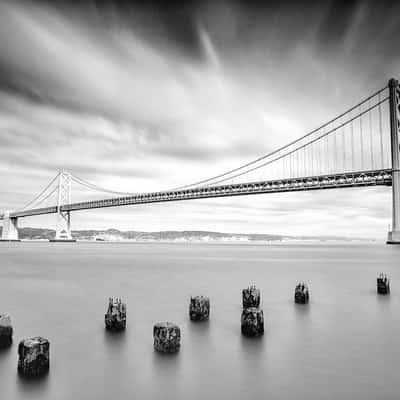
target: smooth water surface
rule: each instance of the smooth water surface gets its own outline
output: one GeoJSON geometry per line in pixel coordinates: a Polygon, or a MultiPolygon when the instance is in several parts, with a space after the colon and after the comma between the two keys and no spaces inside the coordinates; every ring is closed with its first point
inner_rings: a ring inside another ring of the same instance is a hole
{"type": "Polygon", "coordinates": [[[398,399],[400,391],[399,367],[400,359],[400,247],[379,245],[244,245],[97,243],[0,243],[0,312],[11,313],[15,330],[13,347],[0,351],[0,397],[5,400],[24,399],[56,400],[87,399],[319,399],[398,399]],[[50,339],[51,362],[49,374],[41,380],[27,381],[17,375],[17,346],[20,339],[39,335],[50,339]],[[243,338],[240,333],[241,289],[251,283],[260,286],[266,326],[265,335],[259,339],[243,338]],[[154,322],[167,320],[177,323],[182,331],[181,351],[175,355],[159,355],[152,348],[152,329],[154,322]],[[104,316],[109,296],[119,296],[128,303],[127,329],[124,333],[112,334],[104,330],[104,316]],[[211,317],[208,323],[191,323],[188,318],[189,296],[197,294],[209,295],[211,299],[211,317]],[[309,283],[311,300],[308,306],[293,305],[293,290],[299,279],[309,283]],[[376,277],[382,270],[392,278],[392,293],[388,296],[377,296],[376,277]]]}

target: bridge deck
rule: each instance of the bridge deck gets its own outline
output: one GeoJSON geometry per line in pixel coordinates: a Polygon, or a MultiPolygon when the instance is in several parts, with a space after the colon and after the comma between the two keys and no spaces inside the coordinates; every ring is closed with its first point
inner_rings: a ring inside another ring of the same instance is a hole
{"type": "MultiPolygon", "coordinates": [[[[74,211],[97,208],[121,206],[159,202],[235,196],[261,194],[296,191],[318,190],[325,189],[356,187],[384,185],[390,186],[392,183],[392,169],[379,170],[325,175],[309,177],[266,181],[219,185],[217,186],[199,187],[180,190],[145,193],[136,195],[75,203],[62,206],[60,211],[74,211]]],[[[10,213],[10,217],[23,217],[46,214],[57,213],[57,206],[50,207],[18,211],[10,213]]],[[[0,219],[4,219],[4,215],[0,215],[0,219]]]]}

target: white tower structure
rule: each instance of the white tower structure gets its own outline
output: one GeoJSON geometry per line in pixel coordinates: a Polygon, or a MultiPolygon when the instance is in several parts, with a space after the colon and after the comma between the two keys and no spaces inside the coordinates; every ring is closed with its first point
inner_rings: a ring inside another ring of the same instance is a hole
{"type": "Polygon", "coordinates": [[[57,219],[57,223],[55,241],[72,241],[71,229],[70,222],[70,211],[62,211],[62,206],[67,205],[71,203],[71,174],[66,172],[60,172],[59,176],[58,191],[57,219]]]}

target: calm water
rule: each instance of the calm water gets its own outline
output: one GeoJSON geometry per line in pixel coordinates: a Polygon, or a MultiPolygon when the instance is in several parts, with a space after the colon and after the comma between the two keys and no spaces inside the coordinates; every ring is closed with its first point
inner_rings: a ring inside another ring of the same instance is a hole
{"type": "Polygon", "coordinates": [[[12,349],[0,352],[0,399],[66,399],[292,399],[398,399],[400,390],[398,369],[400,365],[400,247],[374,245],[364,246],[292,245],[288,246],[82,243],[75,244],[19,243],[0,243],[0,310],[12,314],[15,331],[12,349]],[[26,381],[17,376],[17,345],[20,338],[42,335],[51,341],[51,364],[49,376],[37,381],[26,381]],[[260,339],[246,339],[240,335],[241,288],[255,282],[262,291],[267,333],[260,339]],[[182,331],[181,351],[176,355],[161,355],[152,351],[152,323],[165,320],[179,323],[182,331]],[[125,334],[112,334],[105,332],[103,319],[109,296],[120,296],[128,302],[128,325],[125,334]],[[211,320],[207,323],[191,323],[188,319],[188,301],[191,294],[205,294],[211,297],[211,320]],[[312,302],[307,306],[297,306],[292,303],[293,289],[299,279],[309,283],[312,302]],[[388,297],[376,296],[375,278],[382,270],[392,277],[392,294],[388,297]]]}

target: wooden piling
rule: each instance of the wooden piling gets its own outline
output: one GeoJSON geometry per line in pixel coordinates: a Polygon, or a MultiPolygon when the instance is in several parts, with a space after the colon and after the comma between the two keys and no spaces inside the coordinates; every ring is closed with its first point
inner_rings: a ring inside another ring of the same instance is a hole
{"type": "Polygon", "coordinates": [[[377,281],[377,293],[380,294],[385,295],[390,293],[390,280],[387,276],[387,275],[382,273],[378,276],[377,281]]]}
{"type": "Polygon", "coordinates": [[[193,296],[190,298],[189,315],[191,320],[194,321],[202,321],[207,320],[209,319],[210,309],[210,301],[208,297],[202,296],[193,296]]]}
{"type": "Polygon", "coordinates": [[[243,335],[252,337],[256,336],[260,336],[264,334],[264,319],[263,312],[261,309],[254,307],[246,308],[242,311],[241,321],[241,331],[243,335]]]}
{"type": "Polygon", "coordinates": [[[50,344],[48,340],[42,337],[34,337],[34,338],[22,340],[19,344],[18,349],[18,353],[19,357],[18,362],[18,370],[20,374],[29,377],[35,377],[43,375],[49,371],[49,350],[50,344]]]}
{"type": "Polygon", "coordinates": [[[177,352],[180,348],[180,341],[181,335],[180,328],[176,324],[169,322],[162,322],[155,324],[153,329],[154,347],[157,351],[166,353],[170,353],[177,352]]]}
{"type": "Polygon", "coordinates": [[[0,348],[2,348],[9,347],[12,343],[13,328],[11,322],[11,317],[7,314],[0,314],[0,348]]]}
{"type": "Polygon", "coordinates": [[[242,290],[242,300],[243,308],[258,307],[259,307],[260,303],[260,290],[256,288],[256,285],[252,285],[247,288],[242,290]]]}
{"type": "Polygon", "coordinates": [[[116,331],[125,329],[126,325],[126,313],[127,311],[126,304],[122,303],[121,299],[117,299],[109,298],[109,302],[107,311],[105,315],[105,321],[106,329],[116,331]]]}
{"type": "Polygon", "coordinates": [[[306,285],[303,283],[298,283],[300,284],[296,285],[294,295],[294,299],[295,303],[302,304],[307,304],[309,301],[309,291],[307,285],[306,285]]]}

